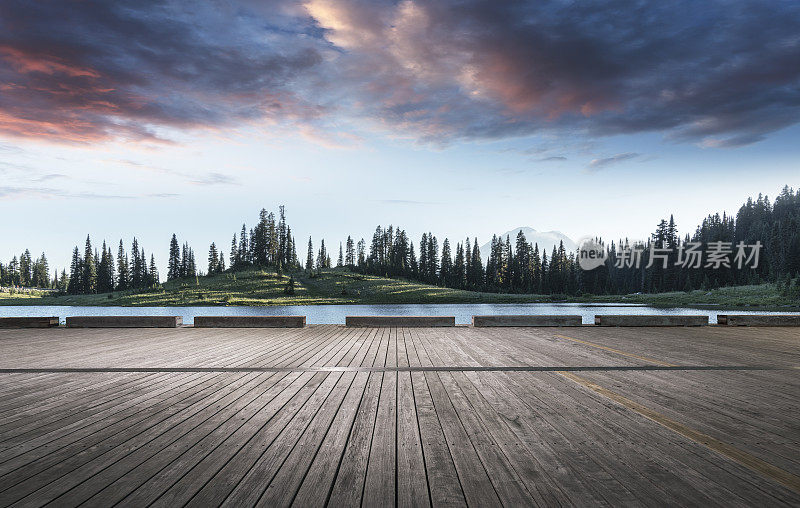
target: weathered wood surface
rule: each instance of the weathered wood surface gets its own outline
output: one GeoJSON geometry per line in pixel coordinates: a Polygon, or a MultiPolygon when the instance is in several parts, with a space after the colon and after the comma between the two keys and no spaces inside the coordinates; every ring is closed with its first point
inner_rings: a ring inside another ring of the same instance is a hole
{"type": "Polygon", "coordinates": [[[70,316],[66,318],[66,326],[73,328],[174,328],[182,325],[182,316],[70,316]]]}
{"type": "Polygon", "coordinates": [[[455,317],[451,316],[346,316],[345,321],[347,327],[450,327],[455,326],[455,317]]]}
{"type": "Polygon", "coordinates": [[[59,317],[0,317],[0,328],[47,328],[59,326],[59,317]]]}
{"type": "Polygon", "coordinates": [[[595,324],[601,326],[621,326],[644,327],[671,326],[704,326],[709,324],[708,316],[700,315],[595,315],[595,324]]]}
{"type": "Polygon", "coordinates": [[[194,319],[194,327],[221,328],[303,328],[306,324],[306,316],[196,316],[194,319]]]}
{"type": "Polygon", "coordinates": [[[789,314],[781,315],[724,315],[720,314],[717,318],[718,324],[732,326],[800,326],[800,315],[793,315],[789,314]]]}
{"type": "Polygon", "coordinates": [[[530,326],[534,327],[539,326],[547,327],[558,326],[582,326],[582,317],[578,315],[481,315],[477,315],[472,318],[473,327],[526,327],[530,326]]]}
{"type": "Polygon", "coordinates": [[[720,327],[672,328],[350,328],[333,325],[314,325],[296,329],[242,328],[0,330],[0,506],[205,506],[540,505],[545,506],[628,505],[799,505],[800,496],[800,428],[800,329],[720,327]]]}

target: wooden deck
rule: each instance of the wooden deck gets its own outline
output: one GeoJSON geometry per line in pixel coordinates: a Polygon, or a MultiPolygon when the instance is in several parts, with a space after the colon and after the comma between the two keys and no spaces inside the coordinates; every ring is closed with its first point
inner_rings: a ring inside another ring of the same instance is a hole
{"type": "Polygon", "coordinates": [[[302,329],[256,329],[0,330],[0,506],[228,506],[525,505],[707,505],[800,505],[800,328],[470,328],[351,328],[319,324],[302,329]]]}

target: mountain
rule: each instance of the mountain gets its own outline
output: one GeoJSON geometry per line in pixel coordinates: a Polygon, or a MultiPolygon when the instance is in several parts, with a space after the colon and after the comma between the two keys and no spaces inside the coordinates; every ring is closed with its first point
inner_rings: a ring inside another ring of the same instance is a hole
{"type": "MultiPolygon", "coordinates": [[[[540,253],[544,250],[546,250],[549,258],[554,245],[557,249],[560,241],[563,241],[566,252],[575,252],[577,247],[574,241],[559,231],[552,231],[540,232],[530,227],[519,227],[497,236],[505,241],[505,237],[509,236],[513,250],[517,235],[521,230],[530,244],[538,244],[540,253]]],[[[485,259],[489,256],[491,242],[490,241],[480,246],[481,257],[485,259]]]]}

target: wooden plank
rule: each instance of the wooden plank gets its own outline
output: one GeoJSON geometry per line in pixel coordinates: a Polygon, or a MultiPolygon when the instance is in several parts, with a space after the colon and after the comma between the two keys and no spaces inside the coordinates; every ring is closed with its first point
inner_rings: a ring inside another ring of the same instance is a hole
{"type": "MultiPolygon", "coordinates": [[[[435,406],[432,399],[424,373],[418,372],[410,373],[414,392],[415,406],[420,435],[420,440],[425,466],[426,479],[429,486],[429,496],[432,506],[464,506],[466,501],[459,476],[455,466],[449,443],[446,438],[435,406]]],[[[454,442],[451,446],[456,447],[461,445],[454,442]]],[[[424,499],[420,502],[424,504],[424,499]]]]}
{"type": "Polygon", "coordinates": [[[47,328],[59,326],[59,317],[0,317],[0,329],[17,328],[47,328]]]}
{"type": "Polygon", "coordinates": [[[283,377],[271,390],[271,398],[254,413],[253,413],[234,430],[224,433],[216,432],[203,441],[196,442],[189,451],[160,470],[154,472],[150,470],[140,476],[133,474],[127,474],[86,502],[91,505],[101,505],[108,506],[119,502],[123,506],[147,506],[159,499],[163,503],[184,504],[208,482],[241,448],[242,444],[247,442],[290,401],[314,374],[293,372],[283,377]]]}
{"type": "Polygon", "coordinates": [[[383,378],[383,373],[370,373],[365,390],[357,411],[336,478],[328,496],[330,506],[361,506],[362,497],[377,413],[383,378]]]}
{"type": "MultiPolygon", "coordinates": [[[[424,377],[427,383],[444,436],[449,446],[451,455],[459,478],[463,494],[467,504],[478,506],[493,506],[502,504],[500,498],[494,486],[469,434],[465,429],[454,406],[450,400],[438,374],[434,372],[425,372],[424,377]]],[[[432,490],[434,481],[430,480],[432,490]]]]}
{"type": "Polygon", "coordinates": [[[199,328],[207,327],[214,328],[303,328],[306,324],[306,316],[196,316],[194,319],[194,327],[199,328]]]}
{"type": "Polygon", "coordinates": [[[595,315],[595,324],[601,326],[624,326],[645,327],[668,326],[703,326],[708,325],[708,316],[702,315],[595,315]]]}
{"type": "Polygon", "coordinates": [[[182,316],[70,316],[66,318],[66,326],[72,328],[174,328],[182,325],[182,316]]]}
{"type": "Polygon", "coordinates": [[[731,326],[800,326],[800,314],[774,315],[723,315],[721,314],[717,316],[717,324],[731,326]]]}
{"type": "MultiPolygon", "coordinates": [[[[356,419],[363,402],[370,374],[363,372],[358,372],[354,381],[323,442],[305,476],[292,502],[295,506],[321,506],[326,505],[343,464],[348,441],[354,430],[356,419]]],[[[358,494],[360,499],[361,488],[357,488],[358,494]]]]}
{"type": "MultiPolygon", "coordinates": [[[[163,496],[156,500],[152,506],[172,507],[177,504],[201,507],[221,505],[253,467],[258,464],[266,451],[278,438],[286,427],[294,418],[301,409],[305,407],[310,398],[317,393],[329,374],[320,372],[302,380],[301,387],[277,413],[270,415],[256,433],[243,442],[233,457],[229,458],[207,483],[198,491],[189,488],[182,482],[175,485],[163,496]]],[[[142,505],[132,500],[129,505],[126,499],[122,505],[136,507],[142,505]]]]}
{"type": "Polygon", "coordinates": [[[400,327],[349,328],[332,324],[293,329],[97,329],[5,330],[0,333],[0,367],[32,366],[277,367],[288,371],[239,373],[0,373],[0,459],[0,504],[20,504],[203,506],[227,504],[370,505],[387,500],[391,504],[535,504],[552,505],[705,504],[799,504],[800,495],[662,427],[648,422],[554,374],[502,371],[502,367],[625,366],[635,370],[578,372],[632,401],[797,476],[800,470],[794,415],[799,408],[800,371],[794,369],[800,356],[800,330],[789,328],[700,327],[683,329],[575,327],[568,341],[536,328],[400,327]],[[757,365],[787,370],[732,371],[718,370],[640,371],[643,357],[679,367],[757,365]],[[398,369],[434,366],[452,370],[445,372],[409,372],[398,369]],[[459,367],[500,367],[500,372],[460,371],[459,367]],[[344,369],[333,373],[292,370],[318,367],[344,369]],[[362,365],[378,372],[356,372],[362,365]]]}
{"type": "Polygon", "coordinates": [[[139,433],[123,435],[130,442],[128,446],[114,446],[113,441],[107,446],[95,448],[92,454],[77,454],[60,461],[55,465],[41,472],[13,488],[0,493],[0,503],[15,502],[24,499],[24,503],[48,502],[79,484],[84,480],[109,466],[116,463],[133,451],[155,439],[171,429],[178,428],[177,432],[192,423],[192,417],[205,411],[214,411],[214,407],[219,408],[234,402],[247,391],[250,386],[264,375],[233,375],[235,381],[222,391],[220,386],[215,395],[202,397],[191,405],[183,408],[178,406],[173,414],[159,420],[149,422],[139,433]]]}
{"type": "Polygon", "coordinates": [[[395,505],[395,498],[397,474],[396,469],[397,423],[397,372],[384,372],[376,418],[374,427],[364,488],[362,504],[367,506],[388,505],[395,505]]]}
{"type": "Polygon", "coordinates": [[[196,444],[202,443],[212,447],[215,440],[235,429],[252,416],[263,406],[262,398],[270,399],[270,391],[278,381],[285,377],[287,373],[268,373],[255,376],[258,380],[251,384],[228,404],[223,403],[209,411],[205,411],[178,425],[130,453],[120,460],[108,465],[85,481],[56,498],[54,502],[68,506],[77,506],[96,496],[100,505],[108,506],[119,500],[119,495],[130,490],[144,479],[151,477],[173,461],[184,457],[186,452],[196,444]],[[110,495],[100,493],[112,485],[116,486],[110,495]]]}
{"type": "Polygon", "coordinates": [[[396,439],[397,459],[397,506],[430,506],[430,500],[425,463],[412,381],[410,372],[399,372],[397,376],[397,435],[396,439]]]}
{"type": "MultiPolygon", "coordinates": [[[[343,375],[334,391],[317,413],[306,430],[273,478],[266,490],[258,501],[259,506],[289,506],[293,501],[315,457],[321,452],[324,458],[328,458],[329,454],[338,457],[340,450],[321,450],[322,442],[330,430],[338,413],[345,404],[351,409],[355,407],[361,396],[366,378],[359,377],[359,385],[353,387],[357,373],[349,372],[343,375]]],[[[318,488],[324,491],[328,488],[328,484],[317,484],[318,488]]],[[[330,458],[331,463],[336,459],[330,458]]]]}
{"type": "Polygon", "coordinates": [[[345,386],[342,382],[342,373],[329,373],[316,392],[309,399],[303,407],[282,431],[279,438],[273,441],[225,500],[225,505],[236,506],[252,506],[256,504],[267,487],[318,412],[330,396],[336,398],[342,396],[349,382],[345,386]]]}
{"type": "Polygon", "coordinates": [[[472,323],[474,327],[539,327],[582,326],[582,317],[579,315],[477,315],[472,317],[472,323]]]}
{"type": "Polygon", "coordinates": [[[346,316],[345,320],[348,327],[450,327],[455,326],[455,318],[452,316],[346,316]]]}

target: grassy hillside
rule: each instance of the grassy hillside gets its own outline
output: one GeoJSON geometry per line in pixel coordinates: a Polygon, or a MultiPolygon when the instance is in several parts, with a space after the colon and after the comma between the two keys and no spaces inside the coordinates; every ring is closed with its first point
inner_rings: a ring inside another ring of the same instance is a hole
{"type": "Polygon", "coordinates": [[[258,270],[172,281],[163,284],[157,289],[140,292],[119,292],[95,295],[51,296],[0,293],[0,305],[62,305],[137,306],[292,305],[315,304],[381,304],[404,303],[516,303],[565,301],[598,303],[605,302],[639,303],[665,306],[716,305],[728,307],[753,306],[770,307],[797,306],[798,302],[782,295],[774,285],[768,284],[703,291],[665,293],[653,295],[634,295],[567,297],[562,295],[522,295],[473,292],[426,285],[420,283],[359,274],[340,269],[331,269],[318,274],[294,273],[294,295],[285,292],[290,276],[268,271],[258,270]]]}

